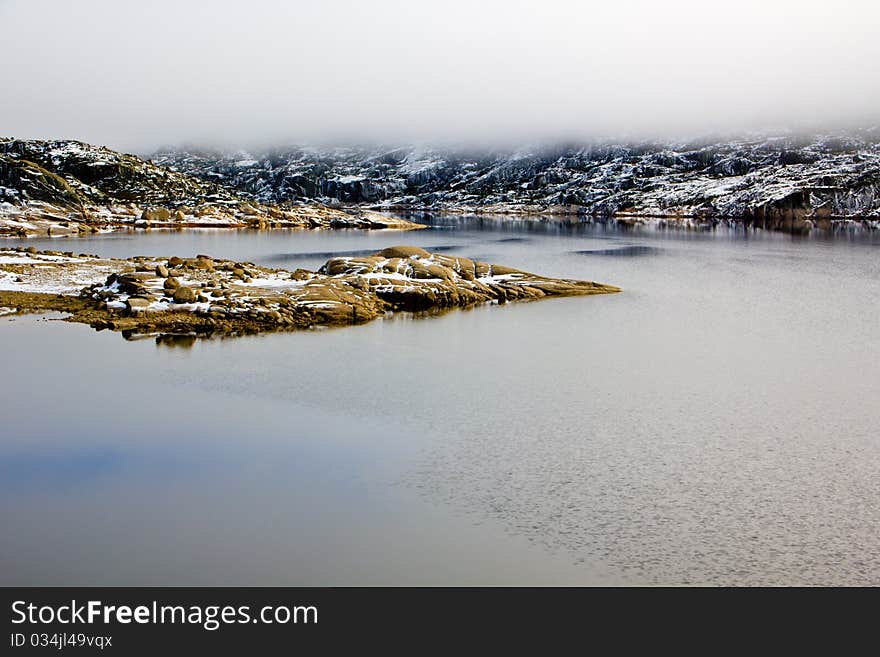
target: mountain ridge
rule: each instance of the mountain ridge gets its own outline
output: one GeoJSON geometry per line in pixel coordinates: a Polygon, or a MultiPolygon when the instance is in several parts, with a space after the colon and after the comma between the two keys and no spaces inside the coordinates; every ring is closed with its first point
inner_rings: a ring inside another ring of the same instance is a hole
{"type": "Polygon", "coordinates": [[[242,194],[236,189],[188,175],[135,156],[73,140],[28,140],[0,137],[0,233],[14,235],[81,233],[121,227],[201,227],[408,228],[416,226],[405,221],[362,209],[346,210],[325,207],[319,203],[262,202],[242,194]]]}
{"type": "Polygon", "coordinates": [[[571,144],[543,147],[475,150],[407,146],[379,147],[286,147],[253,152],[225,152],[189,148],[160,150],[152,158],[173,170],[229,186],[254,199],[265,201],[313,200],[395,211],[524,214],[570,214],[588,218],[634,218],[692,222],[722,220],[771,224],[880,219],[880,128],[818,135],[761,135],[722,141],[606,143],[571,144]]]}

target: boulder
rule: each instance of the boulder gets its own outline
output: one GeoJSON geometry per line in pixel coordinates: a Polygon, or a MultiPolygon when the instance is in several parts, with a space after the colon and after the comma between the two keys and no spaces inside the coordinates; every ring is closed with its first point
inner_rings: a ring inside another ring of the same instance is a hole
{"type": "Polygon", "coordinates": [[[194,303],[197,299],[197,292],[191,288],[184,286],[180,286],[174,291],[173,298],[174,302],[179,303],[194,303]]]}
{"type": "Polygon", "coordinates": [[[139,314],[146,311],[150,304],[150,300],[140,297],[131,297],[126,300],[126,309],[129,314],[139,314]]]}
{"type": "Polygon", "coordinates": [[[153,278],[151,274],[146,272],[132,272],[117,276],[116,281],[121,291],[133,295],[139,294],[147,289],[146,282],[153,278]]]}
{"type": "Polygon", "coordinates": [[[148,208],[143,211],[141,218],[146,221],[168,221],[171,217],[171,212],[166,208],[148,208]]]}
{"type": "Polygon", "coordinates": [[[420,260],[413,263],[411,277],[415,279],[430,279],[453,280],[455,275],[451,269],[439,265],[428,263],[420,260]]]}
{"type": "Polygon", "coordinates": [[[382,250],[377,254],[387,258],[407,258],[413,256],[423,257],[427,258],[431,256],[429,252],[421,248],[413,246],[393,246],[382,250]]]}

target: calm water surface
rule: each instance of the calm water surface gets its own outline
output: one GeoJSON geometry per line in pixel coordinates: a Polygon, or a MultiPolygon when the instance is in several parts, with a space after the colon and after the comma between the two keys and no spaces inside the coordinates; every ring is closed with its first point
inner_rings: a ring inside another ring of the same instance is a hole
{"type": "MultiPolygon", "coordinates": [[[[210,254],[279,267],[316,267],[334,252],[359,253],[405,242],[547,274],[603,281],[625,288],[622,294],[482,308],[419,320],[402,317],[353,328],[199,342],[190,348],[165,346],[43,318],[0,318],[3,360],[0,464],[0,584],[719,584],[880,584],[880,339],[880,239],[869,236],[803,240],[776,234],[657,232],[452,220],[440,228],[417,232],[159,232],[74,239],[67,248],[113,256],[210,254]]],[[[61,249],[60,239],[30,244],[61,249]]]]}

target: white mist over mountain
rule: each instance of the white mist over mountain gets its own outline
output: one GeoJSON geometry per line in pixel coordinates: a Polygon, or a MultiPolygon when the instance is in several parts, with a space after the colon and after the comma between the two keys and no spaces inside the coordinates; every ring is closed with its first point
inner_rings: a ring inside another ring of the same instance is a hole
{"type": "Polygon", "coordinates": [[[207,141],[230,145],[323,140],[495,140],[518,141],[600,137],[606,135],[656,136],[771,127],[834,127],[877,121],[880,91],[876,68],[880,55],[880,5],[871,1],[756,1],[722,2],[622,0],[613,3],[558,0],[507,0],[423,2],[396,0],[362,0],[211,2],[88,0],[66,3],[43,0],[0,0],[3,93],[0,97],[0,134],[39,138],[73,138],[146,153],[165,143],[207,141]]]}

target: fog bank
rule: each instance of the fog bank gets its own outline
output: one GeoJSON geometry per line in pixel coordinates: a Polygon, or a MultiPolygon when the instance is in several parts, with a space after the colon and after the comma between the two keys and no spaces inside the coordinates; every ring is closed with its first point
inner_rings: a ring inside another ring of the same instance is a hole
{"type": "Polygon", "coordinates": [[[4,92],[0,96],[0,134],[39,138],[73,138],[145,153],[165,143],[192,142],[244,145],[335,140],[446,141],[524,141],[593,138],[616,135],[656,137],[774,127],[817,129],[877,123],[880,91],[875,65],[880,61],[880,6],[871,1],[725,2],[619,0],[614,3],[555,0],[527,1],[508,0],[423,2],[383,0],[270,1],[192,3],[152,0],[148,3],[96,0],[65,3],[42,0],[0,0],[4,92]]]}

